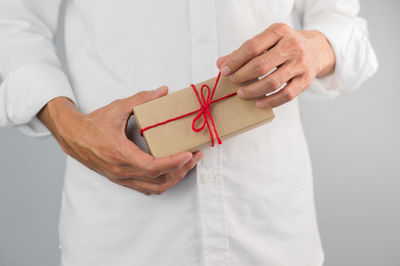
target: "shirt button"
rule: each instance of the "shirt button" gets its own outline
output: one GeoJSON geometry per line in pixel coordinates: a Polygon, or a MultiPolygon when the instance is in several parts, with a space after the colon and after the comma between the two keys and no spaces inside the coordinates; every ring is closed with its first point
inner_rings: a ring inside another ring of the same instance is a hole
{"type": "Polygon", "coordinates": [[[215,180],[215,176],[211,173],[208,173],[210,174],[205,174],[207,175],[203,176],[203,182],[206,183],[210,183],[214,181],[215,180]]]}
{"type": "Polygon", "coordinates": [[[206,45],[209,44],[210,40],[210,39],[207,35],[203,35],[198,38],[198,43],[202,45],[206,45]]]}

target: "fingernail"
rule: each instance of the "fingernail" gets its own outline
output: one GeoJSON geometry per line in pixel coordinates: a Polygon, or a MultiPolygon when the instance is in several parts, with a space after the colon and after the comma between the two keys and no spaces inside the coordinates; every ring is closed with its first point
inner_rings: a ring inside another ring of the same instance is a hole
{"type": "Polygon", "coordinates": [[[261,101],[257,101],[256,104],[257,107],[260,108],[264,108],[265,107],[263,102],[261,101]]]}
{"type": "Polygon", "coordinates": [[[165,86],[161,86],[163,87],[160,87],[155,90],[154,90],[157,94],[161,94],[165,91],[166,87],[165,86]]]}
{"type": "Polygon", "coordinates": [[[242,98],[245,96],[244,93],[244,92],[240,87],[237,91],[237,95],[242,98]]]}
{"type": "Polygon", "coordinates": [[[199,154],[196,154],[196,162],[199,162],[202,158],[202,154],[201,153],[197,153],[199,154]]]}
{"type": "Polygon", "coordinates": [[[232,74],[228,76],[230,77],[229,78],[232,83],[236,82],[235,81],[234,75],[232,74]]]}
{"type": "Polygon", "coordinates": [[[221,70],[221,74],[225,76],[228,76],[231,72],[230,68],[228,66],[224,66],[221,70]]]}
{"type": "Polygon", "coordinates": [[[184,159],[184,164],[185,164],[191,160],[193,156],[191,155],[193,154],[189,154],[185,156],[184,159]]]}

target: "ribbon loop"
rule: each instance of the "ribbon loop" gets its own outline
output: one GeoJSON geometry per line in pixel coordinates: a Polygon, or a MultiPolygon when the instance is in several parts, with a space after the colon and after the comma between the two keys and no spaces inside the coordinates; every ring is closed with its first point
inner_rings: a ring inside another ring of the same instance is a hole
{"type": "Polygon", "coordinates": [[[203,112],[200,112],[193,120],[192,124],[192,128],[195,132],[199,132],[203,130],[206,125],[206,121],[204,118],[203,121],[202,125],[198,128],[196,128],[196,124],[203,115],[203,112]]]}

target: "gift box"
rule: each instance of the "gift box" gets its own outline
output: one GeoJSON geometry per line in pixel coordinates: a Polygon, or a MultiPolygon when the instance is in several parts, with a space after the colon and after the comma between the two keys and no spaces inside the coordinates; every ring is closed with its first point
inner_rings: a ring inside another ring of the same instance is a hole
{"type": "Polygon", "coordinates": [[[155,158],[168,156],[185,151],[195,152],[210,146],[221,144],[225,140],[271,121],[274,117],[273,109],[261,109],[255,106],[255,100],[247,100],[239,98],[236,94],[237,89],[244,84],[234,84],[226,77],[219,75],[217,77],[186,88],[149,102],[134,107],[133,110],[136,122],[144,137],[150,152],[155,158]]]}

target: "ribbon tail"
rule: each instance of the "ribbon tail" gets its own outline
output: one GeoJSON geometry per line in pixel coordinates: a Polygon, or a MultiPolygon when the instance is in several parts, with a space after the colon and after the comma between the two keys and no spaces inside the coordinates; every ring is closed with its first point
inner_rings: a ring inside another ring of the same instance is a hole
{"type": "MultiPolygon", "coordinates": [[[[216,128],[216,126],[210,112],[208,110],[208,115],[210,119],[211,123],[213,127],[214,132],[218,142],[218,144],[222,144],[222,141],[220,137],[219,136],[218,132],[216,128]]],[[[211,136],[211,130],[209,127],[210,133],[211,136]]]]}
{"type": "Polygon", "coordinates": [[[214,147],[215,143],[214,137],[210,126],[207,118],[207,114],[209,115],[211,120],[212,120],[211,115],[210,117],[209,112],[205,113],[204,114],[204,118],[206,122],[206,123],[209,133],[211,140],[211,147],[214,147]]]}

